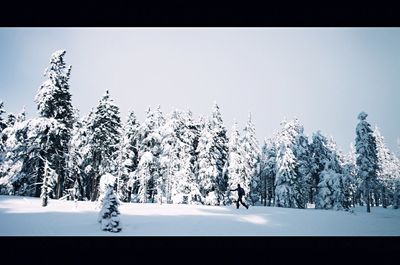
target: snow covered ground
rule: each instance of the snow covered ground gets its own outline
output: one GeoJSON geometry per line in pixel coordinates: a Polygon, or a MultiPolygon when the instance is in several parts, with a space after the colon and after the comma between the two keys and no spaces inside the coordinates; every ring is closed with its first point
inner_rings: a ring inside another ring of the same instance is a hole
{"type": "Polygon", "coordinates": [[[95,202],[79,202],[50,200],[48,207],[41,207],[40,198],[10,196],[0,196],[0,236],[137,236],[263,236],[400,236],[400,210],[372,207],[370,215],[366,213],[365,207],[354,208],[354,213],[340,211],[308,209],[292,209],[272,207],[250,207],[248,211],[242,207],[237,210],[234,206],[220,207],[216,206],[186,205],[132,204],[124,203],[120,206],[122,229],[120,233],[105,232],[100,230],[100,225],[97,221],[98,213],[95,202]]]}

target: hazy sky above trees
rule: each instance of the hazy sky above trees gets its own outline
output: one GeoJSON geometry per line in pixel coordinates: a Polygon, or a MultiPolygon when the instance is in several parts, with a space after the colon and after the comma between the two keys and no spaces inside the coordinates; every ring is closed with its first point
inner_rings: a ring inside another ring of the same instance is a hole
{"type": "Polygon", "coordinates": [[[163,112],[168,113],[175,108],[192,110],[196,117],[201,114],[210,116],[214,100],[219,104],[226,127],[230,129],[235,118],[242,131],[250,111],[260,144],[265,137],[269,137],[278,129],[283,118],[299,118],[308,135],[319,129],[328,136],[332,135],[340,148],[347,152],[351,141],[354,143],[358,112],[364,111],[369,114],[367,119],[373,126],[377,124],[391,150],[400,153],[395,141],[400,135],[400,28],[0,28],[0,100],[4,101],[6,110],[17,114],[25,104],[29,117],[37,116],[36,106],[33,100],[41,83],[45,80],[43,73],[49,62],[51,53],[59,49],[66,49],[65,61],[73,66],[70,80],[73,106],[79,109],[81,116],[86,115],[96,105],[107,88],[120,110],[124,121],[129,109],[133,109],[141,122],[148,106],[153,107],[160,105],[163,112]]]}

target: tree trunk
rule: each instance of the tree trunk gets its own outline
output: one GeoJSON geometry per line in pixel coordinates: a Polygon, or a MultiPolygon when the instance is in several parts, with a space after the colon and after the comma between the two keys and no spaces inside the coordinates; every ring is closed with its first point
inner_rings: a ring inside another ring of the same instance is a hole
{"type": "Polygon", "coordinates": [[[393,198],[393,207],[394,209],[398,209],[398,198],[399,188],[399,184],[397,184],[395,190],[395,192],[393,198]]]}
{"type": "Polygon", "coordinates": [[[130,186],[128,189],[127,198],[127,202],[130,203],[131,201],[132,188],[130,186]]]}
{"type": "Polygon", "coordinates": [[[57,179],[57,184],[56,199],[58,199],[62,197],[63,195],[63,184],[64,180],[62,176],[60,174],[57,179]]]}
{"type": "Polygon", "coordinates": [[[367,196],[367,203],[366,201],[367,207],[367,211],[369,214],[370,210],[370,194],[369,185],[369,181],[367,178],[366,182],[365,193],[367,196]]]}
{"type": "Polygon", "coordinates": [[[41,189],[40,191],[40,186],[41,185],[37,184],[36,183],[40,183],[40,176],[39,171],[36,178],[36,179],[35,188],[35,193],[34,197],[40,197],[41,189]]]}
{"type": "Polygon", "coordinates": [[[379,207],[380,203],[379,196],[380,198],[378,191],[377,193],[377,189],[376,188],[374,192],[374,196],[375,206],[378,207],[379,207]]]}
{"type": "Polygon", "coordinates": [[[93,201],[95,201],[97,198],[97,192],[98,194],[97,190],[98,192],[97,187],[97,177],[93,177],[92,181],[91,190],[91,194],[90,198],[91,196],[90,200],[93,201]]]}
{"type": "Polygon", "coordinates": [[[361,190],[356,193],[358,193],[357,195],[357,199],[358,203],[360,206],[364,206],[364,195],[361,191],[361,190]]]}
{"type": "Polygon", "coordinates": [[[267,206],[267,175],[264,180],[264,206],[267,206]]]}
{"type": "Polygon", "coordinates": [[[385,188],[386,187],[382,186],[381,196],[382,204],[383,208],[387,208],[386,192],[385,188]]]}

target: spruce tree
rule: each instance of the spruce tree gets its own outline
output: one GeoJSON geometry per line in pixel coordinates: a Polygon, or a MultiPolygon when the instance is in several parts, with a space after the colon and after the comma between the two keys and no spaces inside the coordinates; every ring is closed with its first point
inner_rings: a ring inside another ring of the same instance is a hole
{"type": "MultiPolygon", "coordinates": [[[[132,183],[132,192],[137,199],[140,191],[141,193],[145,190],[147,194],[146,197],[154,202],[157,189],[156,185],[160,180],[160,165],[161,141],[160,128],[164,125],[165,119],[159,107],[155,111],[149,108],[146,113],[146,118],[140,125],[137,131],[138,153],[138,157],[139,165],[136,170],[132,175],[131,181],[132,183]],[[140,166],[141,157],[146,154],[141,167],[140,166]],[[152,162],[149,163],[150,156],[152,162]],[[146,180],[146,184],[144,184],[143,180],[146,180]],[[141,185],[146,185],[146,187],[142,187],[141,185]]],[[[141,195],[142,201],[144,195],[141,195]]]]}
{"type": "Polygon", "coordinates": [[[388,148],[383,137],[376,126],[373,134],[376,141],[378,164],[377,177],[382,205],[385,209],[389,205],[394,203],[395,199],[396,189],[396,183],[398,180],[400,173],[398,166],[399,161],[395,154],[388,148]]]}
{"type": "Polygon", "coordinates": [[[298,170],[299,164],[296,155],[296,139],[301,131],[301,127],[297,119],[290,122],[282,121],[283,128],[277,135],[277,154],[276,158],[277,164],[277,170],[275,182],[275,194],[274,205],[280,207],[301,208],[305,208],[304,192],[304,188],[303,180],[298,170]]]}
{"type": "Polygon", "coordinates": [[[261,189],[260,178],[260,159],[261,153],[257,139],[255,133],[255,129],[253,124],[251,120],[251,114],[250,112],[248,120],[244,129],[242,141],[242,156],[244,160],[245,169],[244,172],[245,173],[243,187],[247,191],[247,195],[245,195],[245,199],[250,202],[254,205],[259,199],[261,189]]]}
{"type": "Polygon", "coordinates": [[[91,110],[89,114],[78,121],[74,123],[74,125],[70,147],[70,152],[69,169],[71,173],[74,177],[74,187],[76,182],[78,182],[79,187],[83,201],[90,199],[91,193],[91,181],[94,177],[95,173],[93,165],[93,148],[91,140],[93,134],[89,127],[95,111],[91,110]]]}
{"type": "Polygon", "coordinates": [[[172,203],[172,193],[174,177],[177,171],[178,167],[177,163],[178,161],[177,145],[178,139],[176,135],[176,129],[177,123],[176,116],[172,113],[171,117],[167,117],[166,121],[160,130],[161,138],[160,168],[160,177],[158,185],[161,191],[161,203],[164,196],[167,203],[172,203]]]}
{"type": "Polygon", "coordinates": [[[350,150],[348,154],[343,157],[343,175],[346,188],[347,186],[348,196],[348,202],[349,206],[351,206],[355,207],[357,199],[358,187],[359,186],[357,182],[356,162],[356,158],[354,144],[350,144],[350,150]]]}
{"type": "Polygon", "coordinates": [[[341,155],[339,150],[337,150],[335,142],[331,139],[326,142],[325,148],[326,148],[327,155],[322,162],[324,164],[324,168],[322,172],[320,172],[318,187],[316,195],[316,199],[315,208],[320,209],[332,209],[341,210],[348,209],[348,193],[346,190],[346,180],[343,171],[341,160],[341,155]]]}
{"type": "Polygon", "coordinates": [[[224,196],[223,192],[218,184],[218,177],[222,176],[222,171],[220,175],[217,159],[220,159],[220,154],[217,150],[213,133],[211,129],[211,123],[207,122],[200,134],[199,142],[197,148],[198,176],[200,188],[200,192],[205,199],[205,204],[212,205],[219,205],[224,200],[223,196],[224,196]]]}
{"type": "Polygon", "coordinates": [[[277,156],[277,166],[278,168],[275,183],[275,206],[279,207],[296,208],[297,206],[298,191],[295,183],[297,178],[296,171],[296,163],[295,157],[292,150],[288,144],[281,142],[277,156]]]}
{"type": "Polygon", "coordinates": [[[90,142],[92,161],[92,173],[90,181],[91,183],[91,188],[90,199],[93,201],[97,199],[98,195],[98,191],[99,177],[106,173],[117,174],[117,167],[116,162],[118,155],[118,149],[120,141],[121,129],[121,125],[119,113],[119,108],[114,104],[112,99],[110,97],[108,89],[100,101],[88,125],[88,129],[90,130],[90,142]]]}
{"type": "Polygon", "coordinates": [[[274,197],[275,186],[274,186],[277,169],[276,159],[277,153],[275,144],[273,139],[266,139],[262,148],[261,169],[260,177],[262,181],[261,184],[264,201],[264,206],[271,206],[273,201],[274,197]]]}
{"type": "Polygon", "coordinates": [[[6,147],[7,151],[7,165],[8,167],[4,181],[8,183],[7,185],[12,187],[12,193],[25,196],[31,196],[40,197],[40,185],[37,185],[43,181],[44,165],[44,160],[51,161],[54,144],[57,140],[61,131],[65,130],[65,126],[52,118],[37,118],[15,124],[8,132],[8,138],[6,147]]]}
{"type": "Polygon", "coordinates": [[[186,185],[182,185],[180,189],[185,191],[186,196],[188,196],[188,202],[192,204],[198,204],[202,203],[204,198],[201,195],[199,181],[198,176],[196,173],[196,162],[197,158],[196,153],[196,149],[198,145],[199,137],[200,133],[197,121],[194,120],[192,112],[189,110],[182,113],[183,119],[180,141],[181,149],[180,147],[181,168],[180,173],[187,177],[185,177],[186,185]]]}
{"type": "Polygon", "coordinates": [[[304,127],[298,121],[297,126],[297,132],[294,151],[298,164],[297,170],[302,197],[301,205],[305,207],[310,200],[311,195],[309,193],[311,190],[312,183],[311,170],[311,154],[310,145],[308,141],[308,137],[304,133],[304,127]]]}
{"type": "Polygon", "coordinates": [[[64,60],[66,52],[65,50],[60,50],[55,52],[51,55],[50,64],[46,70],[44,75],[49,78],[41,85],[35,99],[40,117],[45,118],[52,118],[64,125],[63,130],[59,130],[59,135],[50,142],[49,153],[47,158],[54,167],[58,176],[56,190],[56,197],[59,198],[63,196],[63,193],[66,188],[64,184],[68,174],[66,170],[66,162],[68,151],[68,146],[71,136],[71,131],[73,124],[73,110],[71,102],[71,95],[69,91],[69,82],[71,71],[71,66],[67,67],[64,60]]]}
{"type": "Polygon", "coordinates": [[[312,142],[310,146],[311,155],[310,164],[310,178],[308,195],[309,195],[309,203],[315,203],[316,199],[315,197],[319,192],[319,188],[318,184],[320,183],[320,178],[321,174],[325,168],[325,165],[328,160],[330,155],[328,147],[328,138],[319,131],[312,134],[312,142]]]}
{"type": "Polygon", "coordinates": [[[228,147],[228,155],[227,168],[229,193],[228,194],[230,201],[237,199],[237,195],[229,191],[231,189],[235,189],[238,184],[244,185],[245,181],[244,177],[245,175],[245,161],[244,161],[240,135],[238,130],[236,120],[232,126],[231,133],[229,138],[228,147]]]}
{"type": "Polygon", "coordinates": [[[160,155],[161,167],[161,182],[157,183],[161,186],[159,190],[164,194],[168,202],[179,203],[200,203],[202,200],[194,170],[195,160],[195,150],[194,148],[197,135],[194,126],[190,112],[175,110],[167,117],[165,124],[161,127],[160,132],[162,138],[161,145],[162,150],[160,155]]]}
{"type": "Polygon", "coordinates": [[[17,155],[17,149],[21,150],[23,138],[16,136],[16,131],[26,125],[22,125],[23,120],[21,118],[17,118],[15,123],[11,126],[6,127],[0,134],[0,194],[15,194],[15,190],[13,187],[13,183],[16,179],[20,178],[21,173],[22,161],[21,157],[17,155]]]}
{"type": "Polygon", "coordinates": [[[356,162],[358,174],[362,180],[362,186],[366,200],[367,208],[367,212],[370,212],[370,208],[371,198],[370,199],[371,188],[375,187],[376,181],[377,179],[378,161],[376,143],[376,141],[373,135],[373,131],[371,130],[370,125],[366,120],[367,115],[365,112],[361,112],[358,116],[359,122],[356,128],[356,137],[355,141],[357,158],[356,157],[356,162]]]}
{"type": "Polygon", "coordinates": [[[393,163],[395,162],[394,156],[386,145],[384,138],[381,134],[379,128],[376,126],[374,130],[373,135],[375,137],[377,152],[378,164],[377,175],[377,179],[379,184],[382,206],[386,208],[390,199],[391,188],[390,187],[393,181],[395,167],[393,163]]]}
{"type": "Polygon", "coordinates": [[[138,165],[138,143],[137,134],[139,125],[134,112],[130,111],[126,122],[123,127],[122,140],[120,144],[119,156],[118,167],[119,167],[118,174],[118,195],[121,200],[128,202],[131,200],[132,187],[130,179],[132,178],[133,174],[136,169],[138,165]]]}
{"type": "Polygon", "coordinates": [[[224,203],[225,199],[224,197],[227,190],[228,181],[225,173],[224,175],[224,170],[227,159],[227,155],[228,149],[227,145],[228,141],[227,136],[227,131],[224,126],[221,113],[219,107],[216,102],[214,102],[211,119],[210,120],[210,129],[212,134],[214,150],[213,154],[216,164],[217,175],[215,179],[216,183],[215,196],[220,203],[224,203]]]}
{"type": "Polygon", "coordinates": [[[114,191],[114,188],[116,184],[116,178],[108,173],[102,176],[100,180],[100,195],[99,200],[101,209],[100,211],[98,220],[101,225],[101,229],[105,231],[114,232],[119,232],[121,231],[120,212],[118,209],[120,202],[114,191]]]}

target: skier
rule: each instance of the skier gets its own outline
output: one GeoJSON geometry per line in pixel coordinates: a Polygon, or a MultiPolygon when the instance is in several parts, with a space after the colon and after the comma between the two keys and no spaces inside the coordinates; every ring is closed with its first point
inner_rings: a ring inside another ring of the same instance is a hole
{"type": "Polygon", "coordinates": [[[245,194],[245,193],[244,189],[240,187],[240,184],[238,184],[236,189],[230,190],[231,191],[238,191],[238,200],[236,202],[236,206],[238,210],[239,206],[239,201],[247,210],[249,207],[249,206],[245,204],[242,200],[242,198],[245,194]]]}

